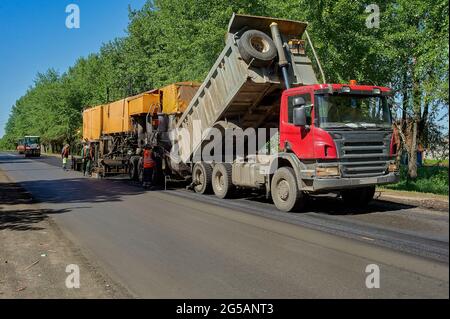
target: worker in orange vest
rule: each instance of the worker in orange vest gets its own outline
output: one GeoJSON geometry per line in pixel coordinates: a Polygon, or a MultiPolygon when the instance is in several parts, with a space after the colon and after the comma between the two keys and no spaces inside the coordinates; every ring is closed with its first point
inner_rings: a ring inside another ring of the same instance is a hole
{"type": "Polygon", "coordinates": [[[154,157],[153,152],[149,147],[145,147],[144,151],[143,162],[143,185],[146,189],[147,188],[152,186],[154,171],[156,164],[154,157]]]}

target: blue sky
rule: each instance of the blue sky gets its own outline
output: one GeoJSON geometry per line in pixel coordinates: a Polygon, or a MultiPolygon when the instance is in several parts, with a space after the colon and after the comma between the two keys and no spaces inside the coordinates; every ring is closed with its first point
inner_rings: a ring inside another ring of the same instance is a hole
{"type": "Polygon", "coordinates": [[[125,35],[128,22],[128,8],[129,4],[134,9],[141,8],[146,0],[0,0],[0,138],[4,133],[4,128],[10,112],[11,107],[26,91],[33,83],[35,76],[38,72],[44,72],[50,67],[62,72],[66,71],[78,58],[98,51],[103,42],[125,35]],[[68,14],[65,12],[66,6],[73,3],[78,5],[80,9],[80,29],[67,29],[65,23],[68,14]]]}

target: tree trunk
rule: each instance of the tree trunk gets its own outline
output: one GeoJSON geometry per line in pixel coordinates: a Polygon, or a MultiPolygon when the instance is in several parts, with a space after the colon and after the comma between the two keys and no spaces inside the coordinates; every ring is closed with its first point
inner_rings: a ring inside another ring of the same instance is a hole
{"type": "Polygon", "coordinates": [[[427,129],[429,114],[429,110],[430,106],[429,103],[425,103],[424,109],[422,113],[418,128],[418,132],[419,140],[422,144],[424,147],[428,147],[428,129],[427,129]]]}
{"type": "Polygon", "coordinates": [[[403,90],[402,113],[402,125],[401,129],[404,133],[406,131],[407,127],[407,116],[409,100],[408,91],[408,84],[407,86],[408,80],[408,76],[406,71],[403,77],[403,90]]]}
{"type": "Polygon", "coordinates": [[[413,180],[417,178],[417,120],[414,120],[412,126],[413,124],[412,131],[412,135],[411,144],[409,150],[408,171],[408,178],[413,180]]]}
{"type": "Polygon", "coordinates": [[[415,71],[417,61],[415,56],[413,59],[412,75],[413,83],[413,89],[412,93],[413,103],[412,103],[414,114],[412,121],[412,133],[410,150],[408,168],[408,178],[413,180],[417,178],[417,160],[418,140],[417,142],[418,134],[418,128],[419,122],[421,118],[421,114],[422,96],[420,90],[420,85],[419,80],[415,71]]]}

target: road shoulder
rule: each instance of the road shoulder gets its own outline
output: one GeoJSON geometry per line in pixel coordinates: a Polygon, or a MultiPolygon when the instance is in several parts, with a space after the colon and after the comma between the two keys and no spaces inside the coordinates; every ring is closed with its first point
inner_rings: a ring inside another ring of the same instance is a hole
{"type": "Polygon", "coordinates": [[[383,188],[378,188],[375,197],[376,199],[384,201],[407,205],[413,205],[419,207],[447,212],[449,211],[449,197],[444,195],[438,195],[434,194],[403,191],[391,190],[383,188]]]}
{"type": "Polygon", "coordinates": [[[19,299],[42,298],[47,299],[62,298],[66,299],[93,298],[127,298],[131,297],[125,289],[114,282],[96,266],[89,262],[77,247],[65,237],[50,216],[59,212],[42,209],[21,186],[11,181],[5,173],[0,170],[0,299],[19,299]],[[80,288],[69,289],[66,285],[66,280],[69,275],[74,274],[72,268],[67,269],[68,265],[76,265],[80,272],[80,288]],[[66,273],[68,269],[71,273],[66,273]]]}

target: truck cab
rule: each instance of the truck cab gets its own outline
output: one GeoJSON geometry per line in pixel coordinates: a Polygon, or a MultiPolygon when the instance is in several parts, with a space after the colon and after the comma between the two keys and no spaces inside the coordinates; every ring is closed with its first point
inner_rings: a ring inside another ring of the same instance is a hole
{"type": "MultiPolygon", "coordinates": [[[[285,166],[290,167],[301,190],[312,193],[340,191],[343,198],[351,204],[364,204],[372,198],[376,185],[398,182],[398,168],[395,161],[395,147],[393,137],[390,104],[391,89],[384,87],[357,85],[353,83],[349,85],[343,84],[319,84],[288,89],[283,92],[280,110],[280,159],[273,171],[279,170],[285,166]]],[[[273,189],[272,196],[282,202],[286,194],[278,196],[273,189]]],[[[272,183],[272,187],[280,188],[279,183],[272,183]]],[[[290,210],[288,204],[285,209],[290,210]]]]}
{"type": "MultiPolygon", "coordinates": [[[[346,159],[354,161],[362,159],[377,157],[389,158],[395,155],[391,147],[392,139],[392,120],[390,106],[390,100],[391,92],[389,88],[381,87],[338,84],[297,87],[283,92],[280,116],[280,150],[292,152],[301,160],[310,160],[333,161],[346,159]]],[[[369,174],[375,174],[375,170],[369,174]]]]}

